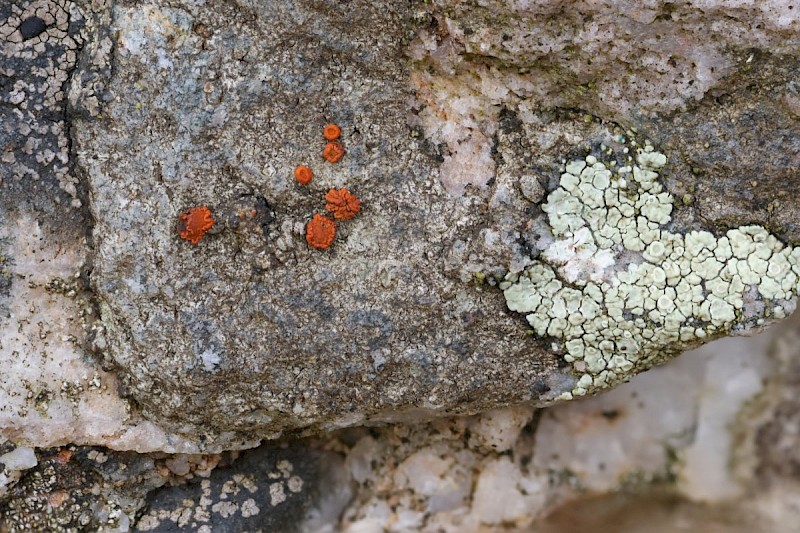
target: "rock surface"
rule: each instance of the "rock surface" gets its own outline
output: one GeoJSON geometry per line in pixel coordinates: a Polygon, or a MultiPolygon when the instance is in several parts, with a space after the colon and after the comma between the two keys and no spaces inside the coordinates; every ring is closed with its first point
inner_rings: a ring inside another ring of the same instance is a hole
{"type": "MultiPolygon", "coordinates": [[[[114,68],[98,108],[81,107],[83,87],[70,92],[82,113],[74,122],[77,164],[86,177],[94,223],[94,261],[91,277],[105,328],[106,353],[141,412],[173,433],[205,435],[205,450],[221,449],[291,431],[310,431],[414,416],[476,411],[521,402],[543,403],[580,388],[547,338],[534,337],[506,306],[495,279],[524,269],[547,244],[548,235],[525,236],[568,159],[604,152],[620,134],[653,141],[668,156],[662,184],[680,201],[670,231],[708,230],[718,234],[743,223],[762,224],[790,243],[796,238],[795,212],[785,208],[795,186],[798,121],[785,113],[796,91],[797,15],[777,4],[765,9],[729,1],[710,7],[654,2],[633,11],[620,4],[577,4],[566,13],[555,0],[536,7],[437,3],[427,6],[351,2],[344,11],[323,3],[297,1],[270,7],[258,2],[197,7],[194,3],[114,5],[105,13],[118,31],[107,59],[114,68]],[[325,252],[308,248],[303,239],[310,215],[323,211],[325,190],[346,187],[361,198],[363,209],[355,219],[340,223],[333,247],[325,252]],[[216,229],[195,247],[177,238],[177,215],[194,205],[209,205],[217,217],[216,229]],[[341,125],[347,156],[335,165],[321,160],[321,127],[330,121],[341,125]],[[297,164],[311,164],[316,175],[308,188],[296,184],[291,173],[297,164]],[[733,18],[736,31],[717,31],[711,43],[703,30],[724,16],[733,18]],[[706,194],[720,182],[732,193],[706,194]]],[[[744,309],[744,319],[772,318],[767,305],[744,309]]]]}
{"type": "Polygon", "coordinates": [[[0,437],[42,448],[70,444],[100,444],[128,450],[197,451],[194,442],[167,434],[158,424],[142,420],[137,409],[119,395],[117,377],[103,367],[101,360],[87,350],[102,327],[98,323],[96,301],[89,287],[92,218],[88,209],[86,188],[74,166],[74,146],[69,133],[73,114],[96,111],[102,86],[100,74],[108,74],[109,65],[101,59],[111,50],[108,21],[100,3],[81,7],[70,1],[41,0],[30,2],[4,2],[0,8],[0,186],[3,192],[0,202],[0,361],[0,437]],[[74,85],[77,95],[70,107],[68,93],[74,85]],[[79,64],[82,76],[74,77],[79,64]]]}
{"type": "Polygon", "coordinates": [[[134,530],[159,532],[178,531],[195,531],[202,533],[217,531],[311,531],[334,522],[352,495],[341,456],[296,445],[287,449],[274,446],[263,446],[256,450],[246,452],[231,465],[215,469],[208,477],[196,477],[188,482],[155,493],[136,522],[134,530]]]}
{"type": "MultiPolygon", "coordinates": [[[[2,267],[3,342],[2,435],[38,447],[80,442],[142,451],[197,452],[254,446],[260,439],[360,424],[484,410],[517,403],[542,405],[580,388],[557,337],[531,335],[527,324],[509,310],[498,281],[529,266],[551,242],[541,211],[568,161],[622,150],[617,138],[649,140],[667,157],[660,184],[676,201],[668,231],[677,234],[704,229],[718,236],[743,224],[759,224],[790,246],[798,241],[796,197],[798,153],[798,14],[785,3],[736,1],[640,4],[548,1],[534,5],[436,2],[425,4],[290,2],[278,6],[261,1],[220,4],[39,0],[0,7],[3,190],[2,267]],[[344,186],[362,199],[359,216],[341,223],[330,250],[311,250],[303,239],[310,216],[324,211],[326,190],[344,186]],[[195,246],[178,238],[178,214],[198,204],[213,208],[216,227],[195,246]],[[323,124],[339,123],[347,155],[332,165],[321,158],[323,124]],[[295,165],[310,164],[316,176],[306,188],[291,178],[295,165]]],[[[780,317],[763,297],[740,310],[744,333],[780,317]]],[[[725,326],[705,338],[726,334],[725,326]]]]}
{"type": "MultiPolygon", "coordinates": [[[[349,3],[347,13],[328,10],[322,4],[293,2],[271,10],[268,18],[255,11],[249,17],[229,7],[140,4],[112,8],[118,39],[113,55],[114,73],[107,88],[115,97],[102,107],[102,117],[75,121],[78,164],[86,172],[94,220],[95,256],[92,280],[100,305],[109,355],[144,415],[180,433],[205,435],[207,449],[241,445],[241,439],[274,437],[287,430],[314,430],[435,413],[478,410],[519,401],[543,401],[556,395],[573,379],[558,372],[555,356],[544,351],[508,313],[497,289],[462,279],[466,242],[487,231],[493,217],[482,195],[451,198],[436,179],[436,148],[414,138],[407,124],[411,93],[404,45],[413,37],[412,12],[400,4],[349,3]],[[340,223],[335,245],[326,252],[310,249],[303,240],[306,222],[324,207],[323,194],[330,188],[346,187],[361,198],[362,210],[354,220],[340,223]],[[180,240],[175,229],[178,214],[195,205],[211,205],[223,230],[194,246],[180,240]],[[347,153],[343,161],[331,165],[322,160],[321,128],[327,122],[339,123],[347,153]],[[311,164],[316,176],[309,187],[298,186],[291,174],[297,164],[311,164]],[[239,211],[257,211],[256,219],[233,223],[239,211]],[[353,16],[370,24],[353,24],[353,16]]],[[[499,243],[485,260],[499,269],[520,246],[512,240],[499,243]]]]}
{"type": "MultiPolygon", "coordinates": [[[[752,530],[793,531],[798,480],[796,331],[780,333],[769,357],[763,336],[720,348],[717,344],[639,377],[632,375],[701,340],[661,344],[652,357],[589,390],[633,378],[633,382],[593,399],[536,409],[582,391],[578,361],[558,334],[537,335],[510,305],[500,285],[537,263],[548,263],[566,285],[584,286],[588,279],[570,268],[582,253],[552,261],[566,219],[552,207],[565,170],[573,161],[631,162],[646,143],[667,158],[656,179],[673,206],[660,235],[707,231],[715,240],[742,226],[763,226],[776,252],[800,243],[798,164],[800,160],[800,9],[789,0],[455,2],[205,1],[14,0],[0,4],[0,400],[0,530],[196,531],[205,528],[329,531],[514,531],[565,505],[541,530],[570,531],[576,528],[570,504],[621,527],[652,532],[650,519],[671,507],[700,529],[727,521],[673,498],[736,502],[737,523],[752,530]],[[333,246],[323,251],[306,245],[306,224],[314,214],[326,214],[325,193],[345,187],[362,201],[355,218],[338,222],[333,246]],[[195,245],[179,238],[179,214],[202,204],[214,210],[215,226],[195,245]],[[322,159],[324,124],[341,125],[345,157],[335,164],[322,159]],[[388,427],[347,429],[309,439],[258,445],[261,440],[387,421],[405,421],[388,427]],[[292,173],[302,163],[315,173],[308,187],[298,184],[292,173]],[[490,410],[484,414],[419,423],[419,418],[490,410]],[[643,495],[632,502],[601,496],[621,489],[643,495]],[[644,519],[625,505],[653,508],[644,519]],[[576,501],[587,490],[602,497],[576,501]]],[[[731,333],[753,333],[792,310],[796,281],[781,296],[755,282],[736,310],[704,321],[700,301],[691,326],[708,340],[731,333]]],[[[616,249],[615,263],[638,262],[637,251],[616,249]]],[[[665,211],[663,202],[647,208],[654,216],[665,211]]]]}
{"type": "Polygon", "coordinates": [[[134,454],[74,447],[34,452],[28,448],[0,447],[0,521],[15,531],[25,524],[48,525],[51,530],[78,523],[114,530],[197,531],[223,523],[228,531],[251,531],[255,523],[265,531],[301,530],[318,532],[427,531],[534,531],[571,532],[592,518],[597,528],[604,524],[628,531],[670,530],[670,524],[690,523],[696,530],[759,530],[790,533],[799,519],[795,503],[800,481],[795,468],[797,438],[791,434],[791,403],[796,395],[797,319],[787,327],[776,327],[763,336],[714,342],[641,376],[609,393],[541,410],[521,407],[424,423],[341,430],[323,438],[264,445],[255,450],[209,455],[134,454]]]}

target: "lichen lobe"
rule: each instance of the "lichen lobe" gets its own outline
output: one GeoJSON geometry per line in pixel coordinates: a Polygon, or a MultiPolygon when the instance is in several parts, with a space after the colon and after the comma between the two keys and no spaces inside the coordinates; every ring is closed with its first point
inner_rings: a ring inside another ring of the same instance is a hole
{"type": "Polygon", "coordinates": [[[501,285],[509,310],[524,314],[536,334],[560,340],[565,359],[580,377],[572,391],[562,395],[564,400],[613,386],[687,348],[719,336],[783,317],[794,308],[800,272],[800,249],[785,245],[761,226],[742,226],[718,237],[707,231],[692,231],[684,235],[664,228],[671,220],[673,197],[659,182],[659,172],[667,163],[667,158],[647,143],[622,167],[600,162],[593,156],[567,163],[557,188],[551,192],[542,208],[547,215],[555,240],[524,271],[508,273],[501,285]],[[622,256],[642,259],[623,262],[622,256]]]}

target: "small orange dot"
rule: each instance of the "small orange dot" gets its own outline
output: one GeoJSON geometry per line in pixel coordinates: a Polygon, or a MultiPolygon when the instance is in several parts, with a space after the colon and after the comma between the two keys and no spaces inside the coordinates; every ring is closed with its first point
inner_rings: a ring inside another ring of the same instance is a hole
{"type": "Polygon", "coordinates": [[[336,224],[334,220],[320,214],[315,214],[307,225],[306,230],[306,239],[309,246],[318,249],[325,249],[331,246],[336,234],[336,224]]]}
{"type": "Polygon", "coordinates": [[[64,464],[68,463],[72,456],[73,456],[73,452],[66,448],[62,448],[53,458],[57,463],[64,464]]]}
{"type": "Polygon", "coordinates": [[[341,143],[337,141],[332,141],[327,143],[323,151],[322,155],[327,161],[331,163],[335,163],[341,160],[345,153],[345,149],[341,143]]]}
{"type": "Polygon", "coordinates": [[[180,237],[196,245],[213,226],[214,220],[211,210],[205,206],[197,206],[185,211],[180,215],[178,227],[180,237]]]}
{"type": "Polygon", "coordinates": [[[304,165],[300,165],[296,167],[294,172],[295,178],[300,184],[304,185],[308,185],[311,181],[313,177],[313,173],[310,168],[304,165]]]}
{"type": "Polygon", "coordinates": [[[335,124],[327,124],[323,130],[323,134],[324,138],[330,141],[333,141],[339,138],[341,133],[341,130],[339,126],[335,124]]]}
{"type": "Polygon", "coordinates": [[[326,205],[326,209],[331,212],[336,219],[341,220],[350,220],[359,212],[361,207],[359,198],[352,194],[345,188],[341,189],[331,189],[325,194],[326,205]]]}

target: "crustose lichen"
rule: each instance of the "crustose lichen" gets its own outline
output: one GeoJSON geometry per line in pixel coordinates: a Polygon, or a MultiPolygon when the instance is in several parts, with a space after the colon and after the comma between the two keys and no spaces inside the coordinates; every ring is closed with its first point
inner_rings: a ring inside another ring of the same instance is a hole
{"type": "Polygon", "coordinates": [[[591,156],[567,163],[558,188],[551,192],[543,206],[555,239],[523,272],[509,273],[501,285],[509,309],[524,314],[537,335],[562,340],[565,358],[580,376],[572,392],[563,394],[564,399],[609,387],[685,348],[744,326],[748,320],[762,325],[765,317],[783,318],[794,305],[800,272],[800,248],[787,247],[761,226],[743,226],[718,237],[707,231],[692,231],[684,235],[661,228],[671,220],[673,197],[659,182],[657,172],[666,165],[667,158],[647,144],[627,166],[615,169],[591,156]]]}

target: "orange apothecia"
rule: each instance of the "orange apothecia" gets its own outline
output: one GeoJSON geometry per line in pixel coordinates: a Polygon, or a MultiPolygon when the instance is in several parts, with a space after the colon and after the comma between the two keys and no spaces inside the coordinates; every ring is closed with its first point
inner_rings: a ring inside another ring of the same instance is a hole
{"type": "Polygon", "coordinates": [[[213,226],[214,222],[211,210],[205,206],[198,206],[189,209],[182,213],[179,218],[179,234],[181,238],[190,242],[196,245],[213,226]]]}
{"type": "Polygon", "coordinates": [[[309,167],[304,165],[300,165],[296,167],[294,172],[295,178],[300,184],[304,185],[308,185],[311,181],[313,177],[313,173],[309,167]]]}
{"type": "Polygon", "coordinates": [[[330,189],[325,196],[326,203],[326,208],[337,220],[351,220],[360,210],[360,202],[359,198],[352,194],[345,188],[341,189],[330,189]]]}
{"type": "Polygon", "coordinates": [[[323,129],[323,135],[326,140],[331,141],[337,140],[340,136],[341,130],[339,126],[335,124],[327,124],[323,129]]]}
{"type": "Polygon", "coordinates": [[[61,448],[56,455],[51,459],[60,464],[65,464],[69,462],[73,455],[73,451],[66,448],[61,448]]]}
{"type": "Polygon", "coordinates": [[[323,151],[322,155],[327,161],[331,163],[335,163],[341,160],[345,153],[345,149],[341,143],[337,141],[332,141],[327,143],[323,151]]]}
{"type": "Polygon", "coordinates": [[[336,225],[334,220],[320,214],[315,214],[312,219],[307,225],[306,232],[306,239],[309,246],[318,249],[326,249],[331,246],[336,234],[336,225]]]}

